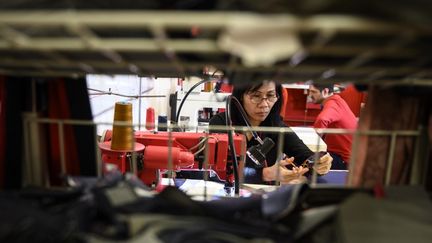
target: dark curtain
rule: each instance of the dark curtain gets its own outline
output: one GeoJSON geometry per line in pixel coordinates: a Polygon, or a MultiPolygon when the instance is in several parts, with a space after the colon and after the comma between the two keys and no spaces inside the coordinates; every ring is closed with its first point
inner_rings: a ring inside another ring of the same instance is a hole
{"type": "MultiPolygon", "coordinates": [[[[23,168],[26,164],[24,153],[23,112],[29,112],[34,106],[39,117],[44,117],[54,119],[92,120],[91,108],[85,79],[66,79],[62,78],[56,79],[37,79],[26,77],[6,77],[0,77],[0,130],[0,187],[7,189],[22,189],[23,175],[23,168]],[[32,84],[35,88],[36,97],[32,97],[32,84]],[[31,104],[35,100],[38,104],[31,104]]],[[[96,170],[95,129],[91,126],[64,125],[64,146],[67,175],[96,176],[96,170]]],[[[46,160],[49,178],[51,185],[58,185],[62,182],[60,148],[58,124],[44,124],[39,126],[43,134],[41,141],[45,145],[40,147],[46,160]]]]}
{"type": "Polygon", "coordinates": [[[2,101],[1,111],[2,115],[3,130],[1,139],[3,139],[1,143],[4,149],[1,157],[4,171],[3,172],[3,185],[5,189],[18,189],[22,187],[22,173],[24,161],[23,160],[23,132],[22,113],[29,110],[30,105],[29,96],[31,85],[29,78],[17,77],[4,77],[2,82],[3,86],[1,102],[2,101]]]}
{"type": "MultiPolygon", "coordinates": [[[[396,140],[390,183],[394,185],[401,184],[409,184],[411,177],[410,173],[416,156],[420,161],[421,168],[426,168],[432,164],[428,155],[430,148],[430,138],[427,133],[431,111],[431,99],[432,89],[423,87],[382,87],[374,86],[369,88],[368,101],[360,118],[358,130],[362,131],[373,130],[384,130],[388,131],[405,130],[417,130],[422,127],[421,134],[418,141],[421,145],[420,149],[416,146],[417,138],[410,136],[398,136],[396,140]]],[[[354,172],[353,183],[356,186],[372,187],[384,184],[388,160],[391,141],[390,136],[360,136],[358,145],[354,144],[353,150],[357,152],[354,165],[349,168],[354,172]]],[[[425,180],[431,180],[430,177],[425,180]]]]}

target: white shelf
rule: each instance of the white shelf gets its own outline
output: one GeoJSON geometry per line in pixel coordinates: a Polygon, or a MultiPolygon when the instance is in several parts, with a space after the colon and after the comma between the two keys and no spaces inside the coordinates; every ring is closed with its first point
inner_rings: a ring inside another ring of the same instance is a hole
{"type": "MultiPolygon", "coordinates": [[[[180,116],[186,116],[190,117],[190,126],[197,127],[198,125],[198,110],[202,110],[204,107],[213,109],[213,112],[219,108],[226,108],[226,99],[231,93],[224,93],[202,92],[196,93],[192,92],[187,98],[183,105],[180,116]]],[[[184,97],[185,92],[179,92],[177,96],[177,111],[178,113],[179,106],[184,97]]]]}
{"type": "MultiPolygon", "coordinates": [[[[211,102],[222,102],[224,103],[226,99],[231,93],[223,93],[205,92],[191,92],[187,99],[187,101],[192,101],[211,102]]],[[[179,91],[177,97],[177,101],[181,101],[184,97],[186,93],[187,92],[181,91],[179,91]]]]}
{"type": "Polygon", "coordinates": [[[283,89],[284,88],[297,89],[309,89],[309,85],[303,84],[282,84],[283,89]]]}

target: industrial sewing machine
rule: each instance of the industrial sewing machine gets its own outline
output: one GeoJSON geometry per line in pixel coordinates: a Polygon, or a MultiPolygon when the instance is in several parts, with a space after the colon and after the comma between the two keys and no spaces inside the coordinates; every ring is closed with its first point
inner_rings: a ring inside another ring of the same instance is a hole
{"type": "MultiPolygon", "coordinates": [[[[204,169],[204,163],[207,152],[208,158],[208,163],[207,168],[216,172],[220,179],[230,183],[234,181],[232,163],[233,159],[229,150],[229,142],[227,134],[216,134],[173,132],[155,132],[137,131],[134,133],[135,141],[135,148],[133,151],[121,150],[112,150],[110,145],[112,136],[112,130],[106,130],[99,146],[101,150],[103,167],[105,171],[108,168],[116,168],[123,173],[132,171],[133,165],[132,153],[136,152],[136,165],[137,175],[145,184],[150,185],[157,182],[161,171],[168,170],[197,169],[204,169]],[[172,164],[169,163],[171,158],[172,164]]],[[[245,149],[246,145],[244,135],[234,135],[234,144],[237,160],[240,161],[240,156],[245,156],[245,149]]]]}

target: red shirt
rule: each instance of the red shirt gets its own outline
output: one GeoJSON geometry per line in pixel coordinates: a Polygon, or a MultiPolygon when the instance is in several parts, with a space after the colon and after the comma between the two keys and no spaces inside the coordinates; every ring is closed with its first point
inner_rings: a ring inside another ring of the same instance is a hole
{"type": "MultiPolygon", "coordinates": [[[[357,125],[357,120],[355,116],[345,101],[338,95],[332,95],[323,102],[323,109],[317,117],[314,124],[314,128],[335,128],[352,129],[356,129],[357,125]]],[[[327,145],[327,151],[340,155],[345,162],[349,162],[351,151],[352,141],[353,137],[352,134],[324,134],[323,138],[327,145]]]]}

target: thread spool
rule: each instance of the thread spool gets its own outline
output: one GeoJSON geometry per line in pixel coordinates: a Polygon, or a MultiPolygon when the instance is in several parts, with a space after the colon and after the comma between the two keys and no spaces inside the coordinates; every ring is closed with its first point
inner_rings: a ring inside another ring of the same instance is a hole
{"type": "Polygon", "coordinates": [[[205,83],[204,84],[204,92],[211,92],[213,88],[213,83],[211,82],[207,82],[205,83]]]}
{"type": "Polygon", "coordinates": [[[126,126],[114,125],[113,128],[111,146],[111,150],[129,150],[129,151],[133,150],[133,142],[134,140],[132,122],[132,104],[125,102],[118,102],[115,104],[114,117],[114,123],[119,122],[130,124],[130,126],[126,126]]]}
{"type": "Polygon", "coordinates": [[[154,130],[155,128],[155,112],[153,108],[152,107],[148,107],[146,111],[146,124],[145,126],[147,130],[154,130]]]}

